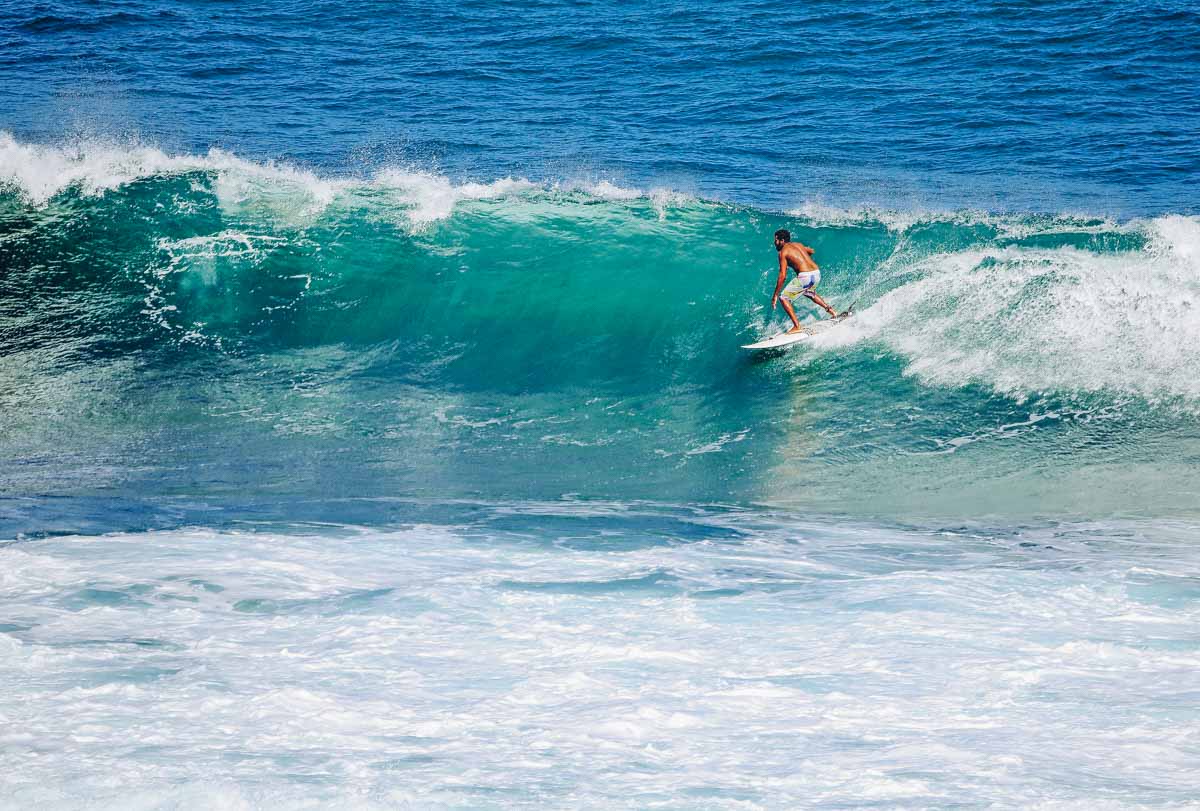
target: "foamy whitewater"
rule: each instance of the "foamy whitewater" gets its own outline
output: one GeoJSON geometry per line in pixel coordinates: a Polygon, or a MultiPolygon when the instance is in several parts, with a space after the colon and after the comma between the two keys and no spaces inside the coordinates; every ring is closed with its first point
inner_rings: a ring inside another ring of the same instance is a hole
{"type": "Polygon", "coordinates": [[[119,0],[12,7],[0,29],[0,809],[1016,809],[1193,809],[1200,794],[1200,158],[1197,154],[1200,18],[1187,4],[804,3],[426,4],[349,0],[330,7],[251,0],[237,4],[119,0]],[[740,348],[785,326],[771,305],[778,227],[815,249],[824,297],[852,318],[788,351],[753,354],[740,348]]]}
{"type": "Polygon", "coordinates": [[[50,539],[8,548],[2,586],[20,599],[20,618],[4,627],[6,807],[617,807],[716,808],[840,806],[1192,808],[1198,768],[1196,527],[1178,524],[1083,524],[1010,532],[892,530],[763,514],[638,505],[477,505],[469,522],[385,531],[354,527],[294,528],[289,532],[196,530],[50,539]]]}

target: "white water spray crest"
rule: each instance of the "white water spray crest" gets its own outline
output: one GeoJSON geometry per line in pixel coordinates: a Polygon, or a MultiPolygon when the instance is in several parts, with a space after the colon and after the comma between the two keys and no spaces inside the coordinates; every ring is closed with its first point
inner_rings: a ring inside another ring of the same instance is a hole
{"type": "Polygon", "coordinates": [[[456,183],[444,175],[415,169],[391,168],[380,171],[366,184],[354,178],[325,178],[310,170],[275,161],[255,162],[216,147],[204,155],[174,155],[144,144],[92,138],[52,145],[21,143],[9,132],[0,131],[0,187],[12,187],[34,205],[42,206],[69,188],[88,196],[98,196],[145,178],[203,172],[211,176],[211,187],[225,216],[266,219],[281,227],[307,227],[340,197],[375,191],[396,196],[408,222],[419,228],[450,216],[460,202],[575,190],[593,198],[614,202],[647,200],[663,220],[669,208],[694,202],[693,196],[668,188],[641,189],[625,187],[608,180],[563,185],[540,183],[512,176],[485,183],[456,183]]]}
{"type": "Polygon", "coordinates": [[[146,176],[186,171],[195,167],[195,158],[172,157],[153,147],[101,141],[79,141],[56,146],[20,143],[8,132],[0,131],[0,185],[14,187],[34,205],[43,205],[66,188],[75,187],[85,194],[98,195],[146,176]]]}
{"type": "Polygon", "coordinates": [[[1139,397],[1153,403],[1181,405],[1189,410],[1200,409],[1200,326],[1200,217],[1169,216],[1148,223],[1152,241],[1142,250],[1118,254],[1099,254],[1074,248],[1039,249],[1010,246],[939,254],[922,259],[909,269],[917,277],[887,292],[842,329],[813,341],[816,346],[830,347],[870,339],[879,340],[908,361],[906,371],[930,384],[952,386],[979,384],[1008,395],[1024,397],[1051,392],[1078,394],[1105,392],[1139,397]]]}
{"type": "Polygon", "coordinates": [[[655,186],[648,189],[624,186],[607,179],[582,183],[572,187],[592,198],[615,203],[634,203],[638,201],[645,201],[649,203],[657,215],[659,221],[664,221],[670,208],[686,206],[696,202],[697,198],[690,194],[667,187],[655,186]]]}
{"type": "Polygon", "coordinates": [[[649,198],[660,219],[664,221],[668,208],[684,206],[696,201],[691,195],[666,188],[655,188],[650,191],[649,198]]]}
{"type": "Polygon", "coordinates": [[[245,160],[214,147],[203,161],[202,168],[215,171],[214,189],[223,210],[228,214],[254,213],[298,225],[307,225],[323,212],[340,195],[354,184],[350,179],[323,179],[311,171],[273,162],[259,163],[245,160]]]}
{"type": "Polygon", "coordinates": [[[377,188],[388,191],[397,196],[406,213],[408,220],[415,226],[419,227],[450,217],[458,203],[467,200],[480,200],[516,196],[541,188],[538,184],[525,179],[508,177],[485,184],[469,182],[457,185],[445,176],[422,171],[403,169],[386,169],[376,174],[373,185],[377,188]]]}
{"type": "Polygon", "coordinates": [[[667,188],[640,189],[621,186],[610,181],[554,183],[536,182],[524,178],[508,177],[485,183],[468,182],[457,184],[444,175],[413,169],[388,168],[375,175],[372,188],[394,195],[401,206],[409,223],[418,228],[451,217],[457,205],[465,201],[516,198],[532,198],[548,205],[559,205],[562,201],[561,194],[572,198],[579,194],[589,198],[618,203],[623,202],[648,201],[662,220],[669,208],[694,202],[695,197],[667,188]]]}
{"type": "Polygon", "coordinates": [[[323,179],[311,171],[273,162],[255,163],[214,147],[206,156],[168,154],[157,147],[134,143],[89,139],[54,145],[25,144],[16,140],[10,133],[0,131],[0,186],[14,187],[34,205],[44,205],[66,189],[73,188],[85,195],[97,196],[145,178],[205,171],[213,176],[213,190],[226,214],[250,212],[286,221],[299,220],[302,225],[321,213],[352,181],[323,179]]]}
{"type": "Polygon", "coordinates": [[[621,186],[606,179],[597,182],[582,185],[580,189],[589,195],[603,200],[616,201],[625,201],[638,199],[644,197],[645,193],[638,189],[621,186]]]}
{"type": "Polygon", "coordinates": [[[787,211],[787,215],[805,219],[818,226],[862,226],[876,224],[881,224],[893,231],[904,231],[921,218],[918,213],[910,212],[908,217],[902,219],[897,216],[897,212],[893,212],[866,206],[850,207],[840,207],[813,201],[809,201],[787,211]]]}
{"type": "Polygon", "coordinates": [[[903,234],[919,225],[941,223],[964,226],[981,225],[995,229],[998,235],[1006,238],[1019,239],[1035,235],[1063,233],[1095,233],[1121,231],[1139,228],[1138,222],[1122,225],[1111,219],[1083,214],[1064,213],[1040,215],[995,213],[974,209],[945,210],[922,208],[900,210],[868,205],[843,207],[816,202],[806,202],[788,211],[789,215],[805,219],[815,226],[867,226],[880,225],[895,234],[903,234]]]}

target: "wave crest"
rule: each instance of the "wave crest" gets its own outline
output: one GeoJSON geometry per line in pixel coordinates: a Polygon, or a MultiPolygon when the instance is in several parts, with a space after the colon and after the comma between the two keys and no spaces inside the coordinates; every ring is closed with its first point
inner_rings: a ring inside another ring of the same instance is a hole
{"type": "MultiPolygon", "coordinates": [[[[0,184],[16,189],[34,210],[73,189],[103,210],[109,191],[163,176],[170,182],[139,187],[140,206],[121,255],[105,253],[106,232],[22,231],[28,289],[44,287],[33,268],[78,255],[83,283],[114,289],[97,275],[139,286],[135,312],[151,342],[163,334],[210,346],[342,343],[353,347],[406,337],[415,346],[453,346],[464,367],[484,362],[509,381],[527,373],[531,348],[553,368],[592,379],[632,374],[629,358],[636,357],[647,375],[680,366],[720,376],[739,355],[735,346],[774,329],[765,302],[775,279],[768,234],[785,224],[815,246],[826,277],[821,290],[837,307],[859,300],[858,317],[812,345],[828,351],[880,345],[903,360],[908,374],[934,386],[981,386],[1022,399],[1042,392],[1105,393],[1200,403],[1200,218],[1175,215],[1122,223],[1089,216],[838,209],[810,204],[787,215],[697,200],[668,190],[641,191],[603,180],[549,185],[519,178],[457,183],[442,175],[392,167],[365,178],[327,178],[291,165],[248,161],[216,148],[204,156],[173,156],[153,147],[88,142],[56,147],[24,144],[0,132],[0,184]],[[504,358],[456,314],[484,312],[494,328],[509,330],[504,358]],[[551,327],[565,348],[544,348],[538,338],[551,327]],[[587,343],[586,359],[571,347],[587,343]]],[[[84,317],[77,328],[104,333],[84,317]]]]}
{"type": "Polygon", "coordinates": [[[258,216],[301,227],[309,225],[332,205],[354,206],[376,204],[399,215],[406,223],[419,228],[450,217],[460,202],[515,197],[530,194],[580,194],[610,202],[649,199],[661,215],[668,206],[687,203],[691,197],[669,190],[642,190],[623,187],[606,180],[577,183],[539,183],[523,178],[506,177],[487,183],[470,182],[456,183],[443,175],[406,168],[386,167],[367,177],[324,177],[311,170],[273,161],[255,162],[214,147],[205,155],[172,155],[154,146],[98,140],[80,140],[52,146],[19,142],[11,133],[0,131],[0,188],[8,187],[34,206],[44,206],[68,189],[92,198],[148,178],[202,173],[209,176],[223,213],[258,216]]]}

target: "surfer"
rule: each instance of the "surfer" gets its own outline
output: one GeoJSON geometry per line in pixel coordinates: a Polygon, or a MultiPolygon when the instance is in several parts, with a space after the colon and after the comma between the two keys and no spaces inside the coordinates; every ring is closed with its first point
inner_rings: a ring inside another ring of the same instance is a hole
{"type": "Polygon", "coordinates": [[[803,296],[824,309],[832,319],[837,317],[837,312],[814,291],[820,280],[820,271],[812,256],[815,249],[798,242],[792,242],[790,232],[784,228],[774,233],[774,243],[779,256],[779,274],[772,300],[772,310],[782,301],[785,311],[793,323],[793,327],[786,334],[793,334],[804,331],[796,316],[793,303],[798,297],[803,296]],[[784,287],[789,265],[796,273],[795,278],[784,287]]]}

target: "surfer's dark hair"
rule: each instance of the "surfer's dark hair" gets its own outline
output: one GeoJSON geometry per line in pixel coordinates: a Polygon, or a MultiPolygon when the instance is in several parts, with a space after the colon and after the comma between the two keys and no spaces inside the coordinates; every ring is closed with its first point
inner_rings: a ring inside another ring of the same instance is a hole
{"type": "Polygon", "coordinates": [[[789,231],[785,229],[780,229],[775,232],[774,237],[777,239],[782,239],[786,242],[791,242],[791,235],[789,231]]]}

